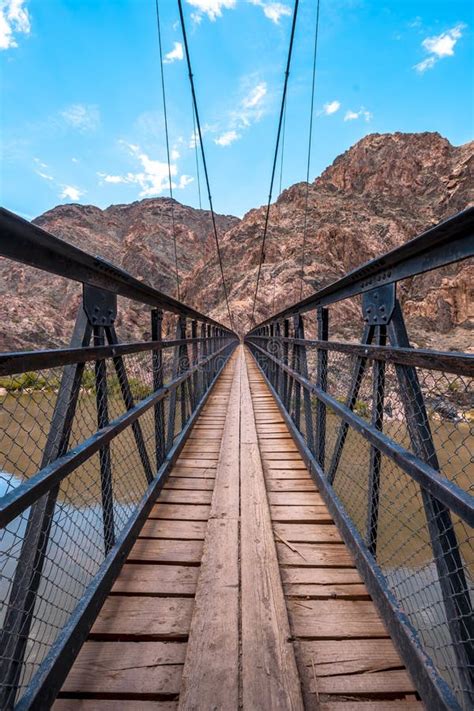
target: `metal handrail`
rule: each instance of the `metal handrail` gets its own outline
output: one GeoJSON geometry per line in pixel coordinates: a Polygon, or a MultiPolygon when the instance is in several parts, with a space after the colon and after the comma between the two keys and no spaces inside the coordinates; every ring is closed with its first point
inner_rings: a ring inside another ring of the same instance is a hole
{"type": "Polygon", "coordinates": [[[250,329],[247,335],[262,327],[274,322],[321,307],[364,293],[384,284],[390,284],[474,256],[474,207],[470,207],[424,232],[420,235],[400,246],[356,268],[339,279],[308,297],[263,320],[250,329]]]}
{"type": "Polygon", "coordinates": [[[61,239],[54,236],[40,227],[3,208],[0,208],[0,256],[85,284],[109,291],[124,297],[189,318],[222,328],[231,333],[234,332],[211,318],[146,284],[100,256],[93,256],[61,239]]]}
{"type": "Polygon", "coordinates": [[[457,452],[469,449],[469,422],[464,412],[469,406],[469,379],[474,377],[474,355],[467,353],[411,348],[401,306],[395,295],[397,282],[474,256],[474,207],[439,224],[408,243],[360,267],[320,291],[259,323],[244,338],[270,389],[317,486],[406,665],[428,709],[471,709],[474,702],[474,618],[469,587],[469,566],[462,552],[469,548],[468,527],[474,526],[474,498],[466,484],[457,479],[458,469],[448,474],[440,464],[440,444],[436,444],[427,404],[437,402],[440,393],[462,391],[464,424],[454,432],[457,452]],[[431,554],[431,593],[446,649],[436,651],[431,630],[421,628],[416,598],[393,582],[400,579],[406,587],[414,577],[414,586],[427,584],[405,555],[392,571],[387,568],[390,556],[380,547],[390,539],[395,517],[398,545],[405,551],[410,536],[416,535],[418,543],[427,540],[431,554]],[[330,305],[361,294],[361,337],[358,343],[329,340],[330,305]],[[421,519],[401,522],[393,500],[395,479],[403,486],[416,485],[421,504],[421,519]],[[399,411],[396,427],[384,423],[390,416],[384,405],[393,398],[399,411]],[[345,452],[348,441],[360,447],[363,455],[357,464],[356,451],[345,452]],[[317,338],[305,338],[305,330],[311,322],[317,327],[317,338]],[[368,384],[362,396],[362,383],[368,384]]]}

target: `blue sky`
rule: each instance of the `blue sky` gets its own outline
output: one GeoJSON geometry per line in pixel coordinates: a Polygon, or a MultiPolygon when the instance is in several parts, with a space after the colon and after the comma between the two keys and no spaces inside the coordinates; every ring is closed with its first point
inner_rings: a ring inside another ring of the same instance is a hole
{"type": "MultiPolygon", "coordinates": [[[[102,206],[168,194],[168,188],[154,0],[0,0],[1,122],[2,149],[1,204],[29,219],[60,203],[77,202],[102,206]]],[[[473,5],[469,0],[321,0],[320,33],[311,178],[316,176],[340,154],[369,132],[438,131],[457,146],[473,138],[473,5]]],[[[250,208],[266,203],[293,6],[292,0],[183,0],[215,210],[241,216],[250,208]]],[[[175,199],[198,207],[190,93],[175,0],[160,0],[165,67],[175,199]]],[[[282,187],[304,179],[316,0],[301,0],[288,100],[282,187]]],[[[203,190],[203,208],[208,206],[203,190]]]]}

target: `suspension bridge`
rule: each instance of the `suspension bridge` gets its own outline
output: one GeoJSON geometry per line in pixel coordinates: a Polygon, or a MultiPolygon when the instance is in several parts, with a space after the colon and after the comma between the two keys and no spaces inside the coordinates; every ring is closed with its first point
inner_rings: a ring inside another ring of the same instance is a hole
{"type": "Polygon", "coordinates": [[[396,289],[397,283],[473,255],[473,209],[441,224],[253,328],[243,339],[229,329],[96,257],[91,256],[3,209],[0,214],[0,255],[84,285],[70,348],[0,354],[0,377],[11,386],[2,400],[2,461],[4,494],[0,501],[2,618],[0,683],[3,709],[170,709],[312,709],[352,711],[472,708],[472,471],[460,455],[469,446],[473,355],[410,348],[396,289]],[[359,343],[343,343],[330,339],[330,310],[357,300],[361,335],[359,343]],[[119,311],[130,301],[140,305],[149,320],[151,339],[127,343],[118,334],[119,311]],[[448,426],[436,416],[432,403],[443,391],[454,396],[459,408],[448,426]],[[163,339],[163,319],[176,333],[173,339],[163,339]]]}
{"type": "MultiPolygon", "coordinates": [[[[228,321],[225,325],[182,302],[173,215],[176,298],[165,294],[100,257],[89,254],[4,209],[0,209],[0,256],[26,268],[56,275],[67,294],[71,283],[83,285],[69,347],[0,353],[0,709],[69,711],[156,710],[368,711],[465,710],[474,708],[473,527],[474,520],[472,446],[474,357],[468,353],[411,347],[400,297],[406,284],[421,275],[446,268],[474,256],[474,208],[467,209],[306,297],[303,293],[319,17],[317,1],[299,294],[301,300],[258,324],[260,282],[279,155],[282,167],[287,93],[298,8],[295,2],[252,310],[252,329],[236,334],[216,225],[182,3],[177,0],[191,90],[198,185],[200,156],[228,321]],[[121,317],[131,304],[147,335],[132,342],[121,317]],[[334,326],[341,308],[355,335],[350,342],[336,340],[334,326]]],[[[170,198],[173,194],[159,6],[156,10],[170,198]]]]}

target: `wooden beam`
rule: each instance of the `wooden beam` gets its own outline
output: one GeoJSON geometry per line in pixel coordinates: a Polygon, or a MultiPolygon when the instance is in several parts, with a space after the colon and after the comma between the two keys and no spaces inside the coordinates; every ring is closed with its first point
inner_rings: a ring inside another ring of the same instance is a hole
{"type": "Polygon", "coordinates": [[[246,364],[242,361],[241,416],[241,604],[242,626],[242,705],[244,710],[275,711],[304,709],[299,678],[292,644],[287,613],[280,576],[258,444],[255,419],[246,364]]]}

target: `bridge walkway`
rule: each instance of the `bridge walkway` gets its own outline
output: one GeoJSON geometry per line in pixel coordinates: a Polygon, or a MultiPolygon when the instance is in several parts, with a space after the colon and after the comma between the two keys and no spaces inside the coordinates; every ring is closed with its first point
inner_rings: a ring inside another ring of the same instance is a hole
{"type": "Polygon", "coordinates": [[[222,372],[151,514],[145,524],[54,705],[55,711],[202,709],[319,709],[323,711],[420,711],[424,708],[317,490],[276,405],[251,355],[240,346],[222,372]]]}

